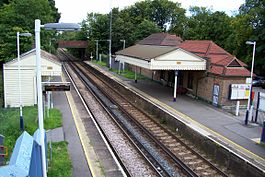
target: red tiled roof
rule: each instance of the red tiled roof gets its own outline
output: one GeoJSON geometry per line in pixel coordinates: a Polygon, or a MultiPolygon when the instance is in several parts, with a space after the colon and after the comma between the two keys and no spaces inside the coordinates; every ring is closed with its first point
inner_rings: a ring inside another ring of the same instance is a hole
{"type": "Polygon", "coordinates": [[[230,67],[232,68],[227,67],[226,70],[225,75],[230,76],[243,76],[250,77],[250,70],[249,72],[246,68],[242,67],[238,67],[234,68],[230,67]]]}
{"type": "Polygon", "coordinates": [[[245,68],[246,64],[243,62],[239,60],[234,56],[229,53],[219,46],[212,41],[208,40],[187,40],[185,41],[179,45],[179,47],[185,50],[193,53],[199,56],[204,58],[205,57],[209,59],[210,61],[210,68],[208,72],[215,74],[221,75],[232,76],[249,76],[250,72],[245,68]],[[237,67],[229,67],[229,64],[235,60],[238,62],[239,66],[237,67]]]}
{"type": "Polygon", "coordinates": [[[146,38],[138,42],[137,44],[145,45],[149,45],[164,46],[173,46],[175,47],[179,45],[179,44],[184,41],[179,37],[175,36],[177,35],[173,35],[166,33],[154,33],[156,34],[152,34],[146,38]]]}
{"type": "Polygon", "coordinates": [[[210,66],[209,72],[214,73],[220,75],[224,74],[223,73],[224,67],[222,66],[216,66],[212,65],[214,66],[210,66]]]}

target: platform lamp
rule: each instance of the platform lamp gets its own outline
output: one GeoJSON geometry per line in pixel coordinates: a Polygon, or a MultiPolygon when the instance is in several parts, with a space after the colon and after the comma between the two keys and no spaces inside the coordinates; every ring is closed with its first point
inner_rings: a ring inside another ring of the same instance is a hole
{"type": "Polygon", "coordinates": [[[125,47],[126,40],[123,39],[119,41],[123,42],[123,49],[124,51],[125,47]]]}
{"type": "Polygon", "coordinates": [[[49,23],[42,25],[41,26],[41,21],[37,18],[35,21],[35,35],[36,55],[36,61],[37,79],[37,83],[38,111],[38,119],[40,135],[41,154],[42,160],[42,169],[43,177],[47,177],[46,163],[45,154],[45,148],[44,135],[43,116],[43,111],[42,92],[41,73],[41,64],[40,35],[40,28],[42,27],[45,29],[49,30],[66,31],[79,31],[81,27],[77,24],[73,23],[49,23]]]}
{"type": "Polygon", "coordinates": [[[112,59],[111,54],[112,56],[111,52],[111,48],[112,36],[112,0],[110,0],[110,18],[109,33],[109,41],[108,39],[109,43],[109,66],[111,70],[112,66],[112,60],[111,62],[112,59]]]}
{"type": "Polygon", "coordinates": [[[17,32],[17,51],[18,67],[18,73],[19,89],[19,97],[20,113],[20,130],[24,131],[24,123],[23,116],[22,105],[21,90],[21,77],[20,62],[20,41],[19,37],[22,36],[28,37],[32,36],[32,34],[27,32],[28,33],[23,33],[17,32]]]}
{"type": "Polygon", "coordinates": [[[255,55],[256,41],[247,41],[246,44],[251,45],[253,45],[253,49],[252,62],[251,70],[251,74],[250,79],[251,77],[250,90],[250,95],[249,93],[247,108],[245,118],[245,125],[249,124],[248,123],[249,114],[250,108],[251,96],[252,92],[251,94],[252,90],[252,81],[253,75],[254,61],[255,55]]]}

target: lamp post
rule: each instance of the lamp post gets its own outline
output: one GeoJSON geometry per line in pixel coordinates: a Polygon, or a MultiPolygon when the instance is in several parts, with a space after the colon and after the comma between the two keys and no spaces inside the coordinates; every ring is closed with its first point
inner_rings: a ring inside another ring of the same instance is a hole
{"type": "Polygon", "coordinates": [[[19,89],[19,97],[20,113],[20,130],[24,131],[22,130],[24,130],[24,123],[23,118],[22,105],[21,90],[21,77],[20,62],[20,42],[19,38],[20,36],[24,36],[28,37],[32,36],[31,33],[23,33],[17,32],[17,51],[18,67],[18,73],[19,89]]]}
{"type": "Polygon", "coordinates": [[[96,59],[98,62],[98,41],[100,40],[95,40],[96,42],[96,59]]]}
{"type": "Polygon", "coordinates": [[[111,69],[111,62],[112,64],[111,57],[111,46],[112,34],[111,36],[112,30],[112,0],[110,2],[110,19],[109,34],[109,66],[111,69]]]}
{"type": "Polygon", "coordinates": [[[49,30],[68,31],[76,31],[80,29],[80,25],[73,23],[49,23],[42,25],[41,26],[41,22],[38,18],[35,21],[35,35],[36,55],[36,65],[37,75],[37,84],[38,112],[38,120],[40,135],[41,154],[42,158],[42,169],[43,177],[47,177],[46,170],[46,163],[44,135],[43,116],[43,111],[42,92],[41,73],[41,59],[40,40],[40,28],[42,27],[49,30]]]}
{"type": "Polygon", "coordinates": [[[123,39],[119,41],[123,42],[123,51],[125,48],[125,42],[127,42],[123,39]]]}
{"type": "Polygon", "coordinates": [[[252,90],[252,81],[253,75],[254,61],[255,53],[256,43],[255,41],[251,42],[253,41],[247,41],[246,44],[251,45],[253,45],[253,51],[252,60],[251,73],[251,77],[250,75],[251,79],[250,88],[250,93],[249,95],[247,107],[245,119],[245,125],[249,124],[248,123],[249,114],[250,108],[251,96],[252,92],[251,94],[252,90]]]}

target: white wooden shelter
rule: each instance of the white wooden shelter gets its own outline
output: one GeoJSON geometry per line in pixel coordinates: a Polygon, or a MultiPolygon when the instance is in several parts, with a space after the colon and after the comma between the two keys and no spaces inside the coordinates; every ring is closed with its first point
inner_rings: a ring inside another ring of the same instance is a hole
{"type": "Polygon", "coordinates": [[[206,60],[192,53],[176,47],[166,46],[143,45],[136,44],[136,45],[127,48],[116,53],[116,60],[123,63],[127,63],[133,65],[151,70],[206,70],[206,60]]]}
{"type": "MultiPolygon", "coordinates": [[[[173,100],[176,101],[177,84],[178,76],[178,70],[206,70],[206,60],[190,52],[174,46],[147,45],[137,44],[120,51],[116,52],[116,61],[119,61],[121,63],[127,63],[132,65],[150,70],[171,70],[175,71],[174,94],[173,100]]],[[[137,83],[136,74],[136,68],[135,71],[135,80],[137,83]]]]}
{"type": "MultiPolygon", "coordinates": [[[[20,56],[20,67],[21,89],[21,98],[22,106],[31,106],[38,103],[37,102],[36,77],[36,55],[35,48],[25,53],[20,56]]],[[[16,58],[4,64],[3,68],[4,78],[4,95],[5,107],[20,107],[19,100],[19,81],[18,62],[17,58],[16,58]]],[[[49,53],[42,50],[41,53],[41,58],[42,76],[61,76],[62,71],[62,67],[57,57],[49,53]]]]}

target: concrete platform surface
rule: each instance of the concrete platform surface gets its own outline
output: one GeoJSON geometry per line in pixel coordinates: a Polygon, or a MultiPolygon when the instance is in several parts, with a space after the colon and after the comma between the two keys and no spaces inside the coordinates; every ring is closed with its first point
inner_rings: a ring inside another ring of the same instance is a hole
{"type": "Polygon", "coordinates": [[[160,107],[167,110],[178,117],[184,122],[198,131],[216,141],[221,143],[224,146],[248,161],[254,162],[260,168],[265,172],[265,148],[259,145],[262,129],[261,125],[249,122],[247,126],[244,125],[245,115],[246,110],[244,109],[240,110],[240,115],[236,116],[221,109],[213,106],[207,103],[190,97],[186,95],[178,95],[175,103],[173,100],[173,88],[163,86],[162,84],[149,80],[140,80],[136,83],[132,80],[123,77],[115,73],[109,71],[108,68],[104,67],[88,62],[91,65],[99,69],[105,74],[130,88],[160,107]]]}
{"type": "Polygon", "coordinates": [[[53,130],[48,130],[46,131],[47,135],[47,139],[48,143],[49,141],[54,142],[58,142],[66,140],[64,139],[64,135],[63,128],[61,127],[58,128],[52,129],[53,130]]]}

